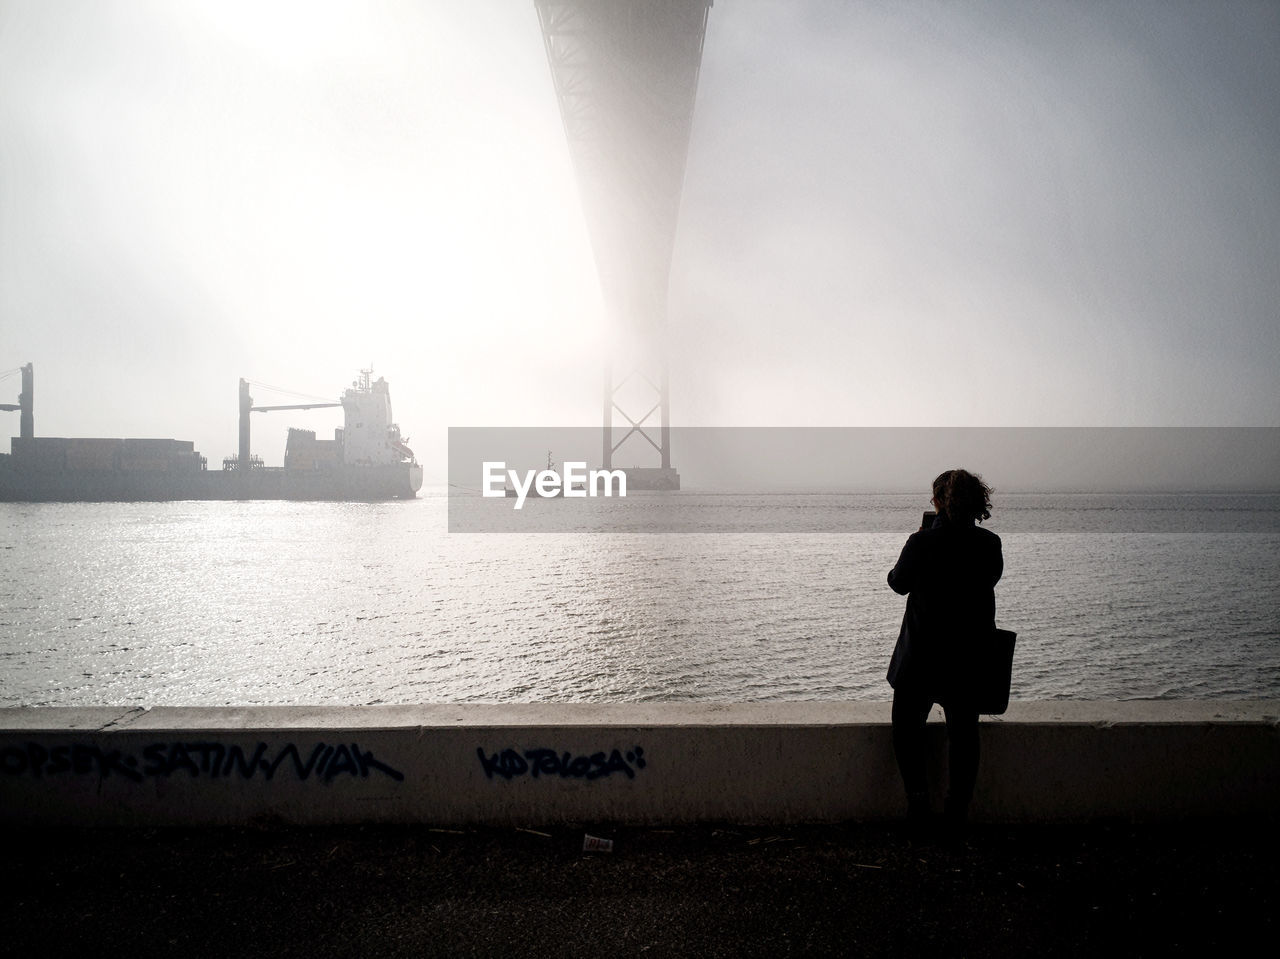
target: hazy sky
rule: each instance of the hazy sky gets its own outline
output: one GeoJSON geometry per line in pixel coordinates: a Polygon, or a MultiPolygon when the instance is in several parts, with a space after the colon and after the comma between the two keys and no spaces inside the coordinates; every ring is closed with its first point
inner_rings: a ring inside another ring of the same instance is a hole
{"type": "MultiPolygon", "coordinates": [[[[1280,4],[1273,2],[719,2],[710,14],[671,288],[673,421],[686,425],[1280,425],[1280,4]]],[[[390,379],[397,420],[424,453],[443,454],[446,426],[597,423],[603,310],[533,1],[287,3],[0,0],[0,370],[35,362],[37,434],[192,438],[213,463],[235,450],[238,377],[334,398],[364,364],[390,379]]],[[[278,464],[289,424],[331,431],[340,412],[255,416],[255,452],[278,464]]],[[[0,382],[0,402],[16,401],[14,378],[0,382]]]]}

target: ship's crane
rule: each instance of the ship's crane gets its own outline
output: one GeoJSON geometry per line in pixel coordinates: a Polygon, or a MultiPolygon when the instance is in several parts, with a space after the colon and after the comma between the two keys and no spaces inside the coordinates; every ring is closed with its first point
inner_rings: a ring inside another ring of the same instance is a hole
{"type": "Polygon", "coordinates": [[[251,385],[242,377],[239,382],[239,447],[237,463],[239,468],[247,470],[251,467],[250,439],[251,435],[249,413],[254,412],[267,412],[291,410],[304,410],[342,407],[341,402],[320,402],[301,404],[262,406],[254,406],[249,390],[251,385]]]}
{"type": "MultiPolygon", "coordinates": [[[[0,404],[0,411],[20,411],[20,437],[25,438],[34,438],[33,405],[33,364],[29,363],[19,368],[22,375],[22,384],[18,404],[0,404]]],[[[10,375],[13,371],[8,371],[4,376],[10,375]]]]}

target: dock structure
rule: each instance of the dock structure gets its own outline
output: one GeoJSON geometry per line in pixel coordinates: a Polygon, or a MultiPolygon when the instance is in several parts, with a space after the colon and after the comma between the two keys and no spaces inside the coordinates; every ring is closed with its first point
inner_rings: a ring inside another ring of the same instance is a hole
{"type": "Polygon", "coordinates": [[[617,450],[634,437],[656,449],[658,466],[635,470],[633,488],[679,488],[679,475],[672,465],[670,441],[670,391],[666,338],[669,277],[710,0],[535,0],[565,133],[573,161],[613,338],[604,368],[602,466],[611,470],[617,450]]]}

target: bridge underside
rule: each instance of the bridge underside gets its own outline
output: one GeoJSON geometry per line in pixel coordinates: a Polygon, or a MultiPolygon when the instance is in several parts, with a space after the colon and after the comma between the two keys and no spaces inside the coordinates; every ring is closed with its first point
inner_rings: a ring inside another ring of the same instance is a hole
{"type": "Polygon", "coordinates": [[[710,0],[535,0],[566,136],[573,159],[605,304],[613,325],[613,345],[605,368],[603,465],[609,468],[619,447],[635,436],[657,450],[661,469],[672,471],[669,444],[669,391],[665,337],[669,276],[710,0]],[[614,412],[624,421],[615,440],[614,412]]]}

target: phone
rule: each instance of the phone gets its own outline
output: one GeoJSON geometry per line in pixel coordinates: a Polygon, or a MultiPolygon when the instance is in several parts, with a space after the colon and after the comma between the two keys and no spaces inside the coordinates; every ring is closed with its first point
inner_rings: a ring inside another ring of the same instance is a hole
{"type": "Polygon", "coordinates": [[[932,528],[932,527],[937,515],[935,511],[924,511],[922,515],[921,528],[926,530],[932,528]]]}

